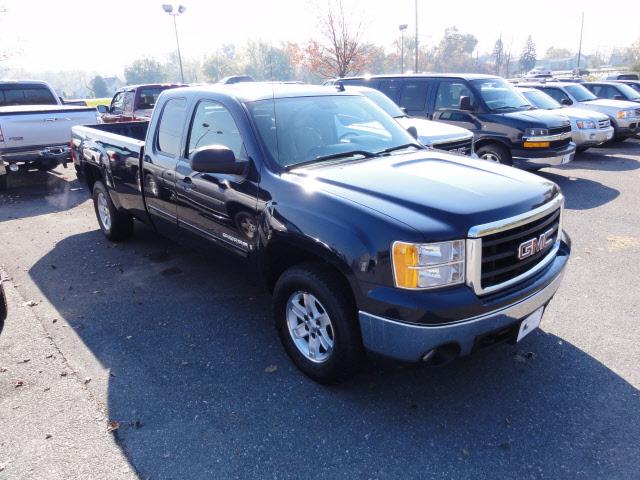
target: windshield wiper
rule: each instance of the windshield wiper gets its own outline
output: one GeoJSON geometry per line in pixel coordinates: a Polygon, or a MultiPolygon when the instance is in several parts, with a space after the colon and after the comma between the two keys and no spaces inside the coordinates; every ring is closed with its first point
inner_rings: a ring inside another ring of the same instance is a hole
{"type": "Polygon", "coordinates": [[[502,106],[494,108],[491,110],[495,111],[507,109],[514,109],[514,110],[519,108],[521,107],[509,106],[502,106]]]}
{"type": "Polygon", "coordinates": [[[319,163],[330,160],[343,158],[347,158],[359,155],[365,158],[370,158],[378,156],[378,154],[373,152],[362,150],[352,150],[350,151],[337,153],[328,155],[320,156],[310,160],[294,164],[289,165],[285,167],[288,170],[312,164],[319,163]]]}
{"type": "Polygon", "coordinates": [[[395,151],[405,149],[411,147],[413,147],[419,149],[426,149],[423,145],[414,142],[387,148],[379,152],[375,152],[379,155],[387,154],[392,152],[395,151]]]}

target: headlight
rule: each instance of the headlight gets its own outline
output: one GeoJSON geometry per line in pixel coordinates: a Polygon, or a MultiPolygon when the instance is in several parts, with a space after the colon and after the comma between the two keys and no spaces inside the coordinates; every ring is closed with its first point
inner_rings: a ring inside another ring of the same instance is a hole
{"type": "Polygon", "coordinates": [[[635,112],[632,110],[622,110],[617,113],[617,118],[622,119],[627,118],[631,118],[635,116],[635,112]]]}
{"type": "Polygon", "coordinates": [[[594,121],[590,120],[586,120],[582,121],[577,121],[576,123],[579,129],[594,129],[596,126],[594,121]]]}
{"type": "Polygon", "coordinates": [[[394,242],[392,250],[394,277],[396,287],[407,289],[427,289],[441,287],[463,283],[465,279],[465,240],[460,240],[423,244],[419,244],[400,242],[394,242]]]}
{"type": "Polygon", "coordinates": [[[525,130],[525,136],[527,137],[548,136],[549,132],[548,129],[542,128],[529,128],[525,130]]]}

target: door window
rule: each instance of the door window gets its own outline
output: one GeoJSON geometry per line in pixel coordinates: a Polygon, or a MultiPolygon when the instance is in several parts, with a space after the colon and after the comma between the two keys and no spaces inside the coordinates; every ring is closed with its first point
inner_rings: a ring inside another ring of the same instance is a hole
{"type": "Polygon", "coordinates": [[[130,91],[124,93],[123,102],[123,111],[128,113],[133,112],[134,92],[130,91]]]}
{"type": "Polygon", "coordinates": [[[197,106],[193,118],[189,134],[188,151],[188,155],[200,148],[215,145],[222,145],[227,147],[232,150],[237,159],[245,159],[246,156],[242,139],[238,128],[230,112],[221,104],[214,101],[206,100],[200,102],[197,106]]]}
{"type": "Polygon", "coordinates": [[[391,79],[389,80],[381,80],[379,83],[378,89],[388,97],[394,101],[394,102],[398,103],[399,99],[399,93],[402,85],[400,80],[395,80],[391,79]]]}
{"type": "Polygon", "coordinates": [[[114,97],[111,104],[110,113],[115,114],[119,114],[123,113],[124,99],[124,92],[118,92],[114,97]]]}
{"type": "Polygon", "coordinates": [[[568,95],[561,90],[556,88],[543,88],[542,91],[550,96],[557,101],[562,104],[563,100],[569,100],[572,104],[572,102],[568,95]]]}
{"type": "Polygon", "coordinates": [[[164,106],[158,126],[157,141],[157,149],[161,152],[171,156],[177,156],[180,150],[183,128],[186,118],[186,100],[181,98],[174,98],[167,101],[164,106]]]}
{"type": "Polygon", "coordinates": [[[466,84],[462,81],[441,81],[438,86],[435,103],[435,110],[442,110],[459,109],[460,103],[460,98],[464,96],[470,97],[472,105],[475,104],[473,96],[466,84]]]}
{"type": "Polygon", "coordinates": [[[409,80],[404,82],[404,86],[400,100],[400,106],[405,108],[410,111],[424,111],[427,97],[427,82],[423,81],[415,81],[409,80]]]}

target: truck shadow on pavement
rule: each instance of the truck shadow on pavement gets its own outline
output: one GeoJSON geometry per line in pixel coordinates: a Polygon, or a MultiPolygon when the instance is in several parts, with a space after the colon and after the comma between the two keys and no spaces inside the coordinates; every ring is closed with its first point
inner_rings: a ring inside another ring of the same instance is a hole
{"type": "Polygon", "coordinates": [[[73,179],[68,178],[63,175],[64,170],[60,167],[50,172],[40,172],[36,171],[11,173],[8,177],[8,189],[0,192],[0,222],[17,218],[24,218],[68,210],[87,200],[88,191],[85,186],[73,177],[73,179]],[[32,202],[37,198],[39,202],[32,202]]]}
{"type": "Polygon", "coordinates": [[[558,174],[547,171],[540,171],[535,173],[554,182],[560,186],[562,192],[565,197],[565,207],[572,210],[585,210],[595,208],[603,205],[617,198],[621,194],[618,190],[589,179],[571,176],[568,172],[564,174],[558,174]]]}
{"type": "Polygon", "coordinates": [[[135,237],[124,245],[109,244],[98,230],[67,237],[33,266],[29,273],[44,295],[58,310],[102,365],[111,371],[107,399],[109,418],[122,424],[116,435],[120,447],[141,478],[163,479],[242,478],[424,478],[444,475],[451,478],[630,478],[638,471],[637,440],[640,436],[640,397],[637,389],[594,358],[556,336],[539,331],[518,346],[502,345],[438,369],[377,362],[351,382],[328,388],[308,380],[292,366],[281,347],[273,326],[270,300],[248,267],[226,254],[213,251],[203,256],[158,238],[150,230],[137,224],[135,237]]]}

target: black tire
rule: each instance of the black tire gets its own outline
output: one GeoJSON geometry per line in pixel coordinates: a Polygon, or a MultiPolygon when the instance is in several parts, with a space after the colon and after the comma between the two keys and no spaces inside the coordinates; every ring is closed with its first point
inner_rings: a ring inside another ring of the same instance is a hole
{"type": "Polygon", "coordinates": [[[8,184],[7,180],[8,176],[5,172],[5,174],[0,174],[0,191],[8,190],[7,189],[8,184]]]}
{"type": "MultiPolygon", "coordinates": [[[[512,166],[513,162],[512,157],[510,152],[507,148],[502,145],[495,143],[491,143],[493,144],[484,145],[476,150],[476,154],[482,159],[484,155],[488,156],[492,156],[498,160],[498,162],[504,165],[512,166]]],[[[484,160],[493,161],[487,158],[484,160]]]]}
{"type": "Polygon", "coordinates": [[[586,147],[582,146],[580,147],[576,147],[576,152],[578,153],[582,153],[588,150],[591,147],[586,147]]]}
{"type": "Polygon", "coordinates": [[[284,272],[277,281],[274,291],[274,311],[276,328],[286,352],[298,368],[309,377],[321,383],[334,383],[348,379],[356,373],[362,366],[366,357],[357,318],[357,310],[350,295],[345,295],[345,281],[340,278],[339,274],[320,264],[309,263],[292,267],[284,272]],[[287,323],[287,306],[291,298],[299,292],[306,292],[315,296],[329,317],[333,336],[333,349],[327,359],[320,363],[314,362],[305,356],[294,342],[287,323]]]}
{"type": "Polygon", "coordinates": [[[128,239],[133,233],[133,218],[128,212],[118,211],[115,207],[105,186],[101,181],[96,181],[93,186],[93,190],[92,194],[94,207],[100,228],[106,237],[110,240],[116,242],[128,239]],[[106,225],[99,211],[101,200],[103,198],[109,215],[110,225],[106,225]]]}
{"type": "Polygon", "coordinates": [[[57,163],[44,163],[46,164],[41,164],[37,166],[38,171],[43,172],[47,172],[52,170],[56,168],[57,167],[57,163]]]}

